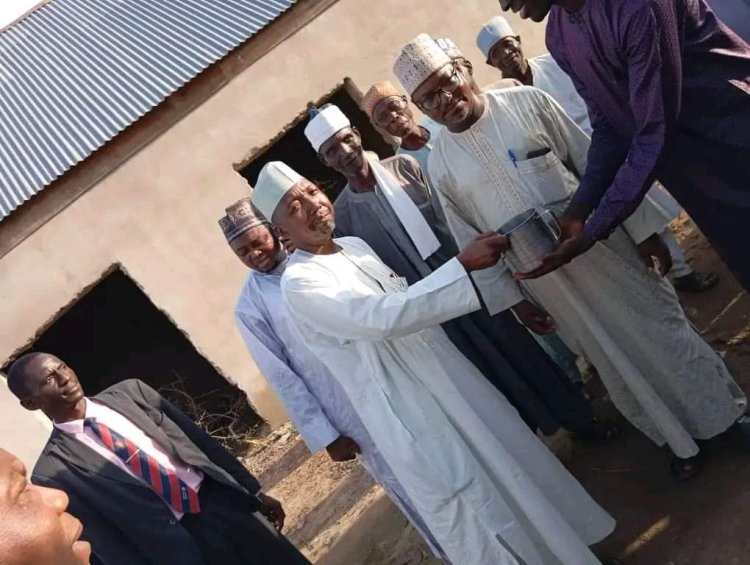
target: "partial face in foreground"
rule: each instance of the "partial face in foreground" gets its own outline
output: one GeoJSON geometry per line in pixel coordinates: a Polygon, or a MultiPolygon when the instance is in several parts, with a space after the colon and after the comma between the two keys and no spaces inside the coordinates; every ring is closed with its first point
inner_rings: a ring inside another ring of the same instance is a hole
{"type": "Polygon", "coordinates": [[[335,226],[333,205],[323,191],[316,185],[306,179],[302,179],[293,186],[285,195],[278,205],[273,215],[273,221],[283,235],[289,237],[298,249],[312,249],[325,244],[331,240],[335,226]]]}
{"type": "Polygon", "coordinates": [[[471,118],[475,107],[480,103],[477,93],[473,87],[473,79],[459,62],[453,61],[431,75],[412,93],[412,100],[428,117],[454,131],[462,131],[471,118]]]}
{"type": "Polygon", "coordinates": [[[273,270],[283,258],[284,254],[282,245],[272,232],[272,228],[267,223],[250,229],[234,239],[230,244],[230,246],[239,259],[249,268],[261,272],[267,272],[273,270]]]}
{"type": "Polygon", "coordinates": [[[35,486],[28,483],[24,466],[17,458],[0,448],[0,562],[4,565],[88,565],[92,549],[87,542],[79,541],[82,530],[81,523],[65,511],[69,503],[67,495],[63,491],[35,486]]]}
{"type": "Polygon", "coordinates": [[[554,0],[499,0],[501,9],[505,11],[512,11],[519,14],[522,19],[530,19],[536,22],[540,22],[546,17],[554,3],[554,0]]]}

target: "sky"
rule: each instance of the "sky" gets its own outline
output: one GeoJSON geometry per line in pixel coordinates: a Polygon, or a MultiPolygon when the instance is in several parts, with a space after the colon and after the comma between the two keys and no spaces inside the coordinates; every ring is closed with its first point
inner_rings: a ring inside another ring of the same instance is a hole
{"type": "Polygon", "coordinates": [[[18,18],[35,6],[41,3],[40,0],[0,0],[0,28],[4,27],[18,18]]]}

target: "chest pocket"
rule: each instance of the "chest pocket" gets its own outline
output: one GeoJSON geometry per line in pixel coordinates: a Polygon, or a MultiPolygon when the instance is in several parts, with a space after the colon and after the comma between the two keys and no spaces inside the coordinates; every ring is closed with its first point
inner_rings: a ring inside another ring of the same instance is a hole
{"type": "Polygon", "coordinates": [[[536,205],[543,206],[567,199],[577,187],[578,182],[575,176],[567,169],[553,152],[550,151],[544,155],[528,159],[517,161],[517,167],[528,194],[536,201],[536,205]]]}

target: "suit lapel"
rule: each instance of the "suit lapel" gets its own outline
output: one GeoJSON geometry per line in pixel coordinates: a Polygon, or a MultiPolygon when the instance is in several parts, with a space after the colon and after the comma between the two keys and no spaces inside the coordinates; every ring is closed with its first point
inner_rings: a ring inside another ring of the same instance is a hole
{"type": "Polygon", "coordinates": [[[55,428],[49,440],[50,451],[55,452],[67,463],[78,468],[87,474],[102,475],[119,482],[124,482],[143,487],[148,487],[141,480],[137,479],[89,447],[72,436],[55,428]]]}
{"type": "Polygon", "coordinates": [[[148,404],[138,402],[125,393],[121,393],[116,394],[102,394],[95,397],[97,401],[116,411],[127,418],[150,438],[168,455],[188,465],[196,467],[202,471],[212,473],[205,469],[205,463],[192,456],[189,449],[180,449],[185,447],[185,442],[190,442],[189,438],[174,438],[166,433],[162,427],[165,414],[160,410],[148,404]]]}
{"type": "Polygon", "coordinates": [[[157,445],[167,453],[171,455],[175,454],[173,443],[160,427],[161,422],[164,418],[164,414],[150,406],[146,405],[136,404],[131,398],[124,395],[102,394],[95,397],[96,401],[117,412],[128,419],[137,427],[153,440],[157,445]]]}

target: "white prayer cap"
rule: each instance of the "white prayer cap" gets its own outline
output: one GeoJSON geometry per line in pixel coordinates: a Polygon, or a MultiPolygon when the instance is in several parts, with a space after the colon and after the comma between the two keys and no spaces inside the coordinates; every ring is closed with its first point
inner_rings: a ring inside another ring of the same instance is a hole
{"type": "Polygon", "coordinates": [[[424,81],[437,71],[451,62],[450,58],[427,33],[423,33],[404,46],[393,67],[393,71],[406,91],[411,95],[424,81]]]}
{"type": "Polygon", "coordinates": [[[451,59],[466,58],[452,39],[446,37],[434,39],[436,43],[451,59]]]}
{"type": "Polygon", "coordinates": [[[336,106],[332,104],[328,104],[320,109],[314,116],[312,116],[304,131],[306,137],[316,152],[319,152],[321,146],[334,135],[341,130],[351,126],[351,122],[341,110],[336,106]]]}
{"type": "Polygon", "coordinates": [[[303,177],[283,162],[277,161],[267,162],[261,170],[251,197],[252,202],[266,218],[271,219],[279,203],[288,191],[300,181],[303,177]]]}
{"type": "Polygon", "coordinates": [[[508,21],[503,16],[496,16],[489,20],[481,29],[477,37],[476,42],[478,47],[482,52],[486,58],[489,58],[489,54],[493,46],[501,40],[507,37],[515,37],[516,35],[508,21]]]}

